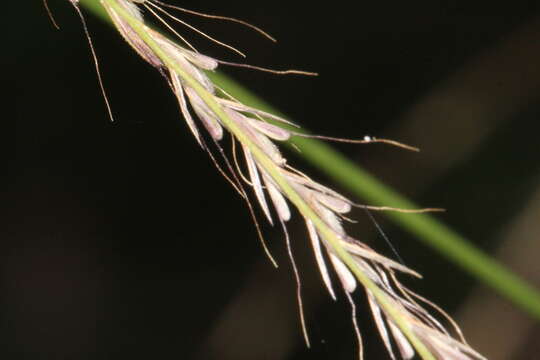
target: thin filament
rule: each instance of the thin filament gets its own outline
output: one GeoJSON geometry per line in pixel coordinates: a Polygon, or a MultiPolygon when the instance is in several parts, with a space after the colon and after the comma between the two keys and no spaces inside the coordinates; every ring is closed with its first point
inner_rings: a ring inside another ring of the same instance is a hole
{"type": "Polygon", "coordinates": [[[193,26],[174,16],[170,14],[166,11],[157,5],[151,2],[146,2],[167,16],[177,22],[185,26],[211,41],[232,51],[245,58],[246,56],[244,53],[237,49],[232,46],[222,42],[214,38],[193,26]]]}
{"type": "Polygon", "coordinates": [[[236,141],[234,137],[232,137],[232,147],[233,161],[235,165],[237,171],[242,180],[247,184],[252,187],[253,187],[253,183],[249,180],[243,172],[239,164],[236,147],[236,141]]]}
{"type": "Polygon", "coordinates": [[[55,19],[48,5],[48,1],[47,0],[43,0],[43,3],[49,17],[54,27],[58,30],[60,30],[60,28],[55,19]]]}
{"type": "Polygon", "coordinates": [[[246,199],[246,195],[245,192],[242,192],[238,185],[233,181],[221,166],[210,150],[207,146],[203,139],[202,141],[204,150],[208,153],[208,154],[212,161],[214,165],[222,176],[227,180],[236,191],[242,198],[246,199]]]}
{"type": "Polygon", "coordinates": [[[282,226],[284,232],[286,243],[287,250],[295,278],[296,284],[297,285],[296,292],[299,309],[299,313],[303,335],[306,343],[307,348],[310,348],[311,346],[306,324],[303,305],[301,290],[301,280],[297,266],[293,256],[292,249],[288,232],[285,224],[280,217],[280,222],[282,226]]]}
{"type": "Polygon", "coordinates": [[[357,319],[357,312],[356,305],[350,293],[346,292],[345,293],[351,307],[351,314],[353,326],[357,338],[358,346],[359,360],[363,360],[364,359],[363,352],[363,345],[362,338],[360,330],[357,319]]]}
{"type": "Polygon", "coordinates": [[[70,0],[73,6],[80,17],[84,32],[88,42],[91,52],[95,67],[100,87],[107,109],[111,122],[114,122],[114,118],[112,112],[111,106],[102,80],[100,68],[98,59],[86,22],[85,18],[77,4],[74,0],[70,0]]]}
{"type": "Polygon", "coordinates": [[[155,3],[162,5],[162,6],[177,10],[187,13],[206,18],[229,21],[241,24],[254,30],[270,40],[274,42],[278,42],[275,38],[260,28],[245,21],[238,19],[230,17],[220,16],[207,14],[187,9],[172,5],[164,3],[160,1],[156,0],[149,0],[155,3]]]}
{"type": "Polygon", "coordinates": [[[318,135],[314,135],[299,133],[294,133],[295,136],[324,140],[338,142],[356,144],[384,143],[411,151],[418,152],[421,150],[416,147],[401,143],[390,139],[374,138],[371,137],[367,139],[360,140],[352,139],[348,139],[326,136],[318,135]]]}
{"type": "Polygon", "coordinates": [[[270,261],[275,268],[279,267],[277,262],[272,255],[267,245],[259,223],[256,216],[254,209],[245,190],[232,165],[223,150],[214,138],[214,142],[226,164],[227,167],[234,178],[236,183],[241,190],[244,196],[242,196],[246,203],[251,217],[254,223],[259,240],[264,251],[270,261]]]}
{"type": "Polygon", "coordinates": [[[433,208],[411,209],[406,209],[384,206],[373,206],[358,204],[351,203],[352,206],[369,210],[380,211],[392,211],[402,213],[417,214],[421,213],[436,212],[445,212],[446,210],[442,208],[433,208]]]}
{"type": "Polygon", "coordinates": [[[374,217],[368,209],[364,208],[364,209],[372,223],[373,223],[379,233],[383,238],[388,245],[391,250],[395,255],[399,262],[403,265],[405,265],[405,263],[403,259],[399,254],[397,250],[386,234],[384,232],[381,227],[375,219],[374,217]]]}
{"type": "Polygon", "coordinates": [[[290,75],[294,74],[295,75],[314,76],[318,76],[318,73],[291,69],[289,70],[275,70],[257,66],[246,64],[241,63],[229,62],[220,60],[216,60],[221,64],[237,67],[246,68],[270,73],[278,75],[290,75]]]}
{"type": "Polygon", "coordinates": [[[197,49],[173,28],[161,17],[145,3],[144,5],[147,10],[149,11],[163,24],[176,36],[195,52],[198,53],[197,49]]]}
{"type": "MultiPolygon", "coordinates": [[[[413,297],[414,297],[436,310],[439,313],[449,322],[456,332],[461,340],[466,344],[468,344],[461,330],[453,318],[440,307],[434,303],[425,298],[418,294],[400,285],[400,289],[401,289],[413,297]]],[[[393,275],[395,283],[396,281],[394,273],[393,275]]]]}

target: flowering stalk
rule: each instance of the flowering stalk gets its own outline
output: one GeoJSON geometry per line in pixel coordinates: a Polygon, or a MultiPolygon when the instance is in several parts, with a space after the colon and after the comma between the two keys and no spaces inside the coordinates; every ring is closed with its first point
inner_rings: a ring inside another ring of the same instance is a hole
{"type": "MultiPolygon", "coordinates": [[[[270,118],[279,121],[285,120],[218,95],[218,91],[204,72],[216,69],[219,61],[181,47],[150,28],[145,24],[136,4],[143,4],[151,0],[99,0],[126,41],[149,63],[156,68],[166,77],[178,100],[185,119],[200,145],[205,149],[204,140],[191,114],[188,104],[216,144],[223,138],[225,128],[239,142],[245,157],[250,180],[257,200],[271,224],[273,220],[265,195],[269,196],[277,214],[277,218],[284,227],[291,215],[287,200],[295,206],[305,220],[323,280],[331,296],[335,298],[325,261],[325,253],[333,267],[355,312],[351,294],[356,290],[358,282],[364,287],[378,328],[391,357],[395,358],[391,342],[392,338],[402,358],[411,359],[416,352],[424,359],[484,359],[461,340],[453,339],[443,326],[418,304],[417,300],[432,304],[402,286],[395,276],[395,270],[418,276],[415,272],[375,252],[362,243],[348,236],[341,225],[343,214],[349,212],[354,204],[336,192],[317,183],[287,165],[273,141],[286,141],[295,133],[265,122],[262,118],[270,118]]],[[[230,180],[246,199],[240,182],[236,177],[230,180]]],[[[356,331],[356,320],[353,316],[356,331]]]]}

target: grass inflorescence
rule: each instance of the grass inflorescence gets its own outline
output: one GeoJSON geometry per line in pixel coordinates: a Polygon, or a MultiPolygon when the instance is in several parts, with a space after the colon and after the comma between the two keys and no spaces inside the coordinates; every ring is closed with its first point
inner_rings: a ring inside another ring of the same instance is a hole
{"type": "MultiPolygon", "coordinates": [[[[457,325],[437,306],[404,286],[398,279],[397,274],[402,273],[420,277],[418,273],[402,264],[380,254],[347,233],[342,223],[353,207],[358,205],[330,188],[320,184],[289,164],[277,145],[295,136],[307,136],[294,129],[295,125],[286,119],[244,104],[233,97],[213,83],[206,73],[217,69],[219,65],[234,65],[266,70],[255,66],[224,62],[199,53],[160,17],[162,22],[180,38],[181,45],[149,27],[145,22],[141,7],[157,16],[160,12],[173,19],[163,7],[171,7],[181,11],[187,10],[152,0],[99,0],[115,27],[129,45],[148,63],[159,71],[178,100],[180,111],[200,147],[208,153],[221,174],[227,179],[245,201],[256,219],[247,189],[251,189],[268,222],[273,225],[278,224],[283,228],[289,253],[298,284],[298,298],[304,335],[308,346],[310,342],[303,316],[299,275],[292,254],[286,224],[291,218],[294,207],[303,218],[323,283],[332,299],[336,299],[337,295],[329,272],[334,271],[345,296],[351,304],[353,325],[359,341],[359,357],[363,357],[360,330],[356,322],[357,310],[351,294],[357,291],[364,291],[377,327],[391,358],[411,359],[417,354],[424,359],[485,359],[466,343],[457,325]],[[451,331],[425,309],[425,305],[435,309],[451,326],[451,331]],[[228,140],[233,146],[232,154],[228,154],[222,146],[228,140]],[[278,123],[293,125],[285,129],[278,123]]],[[[390,140],[370,138],[359,140],[345,140],[321,136],[315,138],[361,143],[383,142],[413,150],[417,149],[390,140]]],[[[242,53],[219,40],[206,36],[211,40],[236,52],[242,53]]],[[[279,73],[311,74],[294,70],[272,71],[279,73]]],[[[210,17],[245,23],[235,19],[204,15],[210,17]]],[[[258,28],[251,26],[265,36],[272,38],[258,28]]],[[[69,0],[78,9],[78,0],[69,0]]],[[[390,208],[378,208],[382,210],[397,210],[390,208]]],[[[264,241],[257,225],[263,245],[264,241]]]]}

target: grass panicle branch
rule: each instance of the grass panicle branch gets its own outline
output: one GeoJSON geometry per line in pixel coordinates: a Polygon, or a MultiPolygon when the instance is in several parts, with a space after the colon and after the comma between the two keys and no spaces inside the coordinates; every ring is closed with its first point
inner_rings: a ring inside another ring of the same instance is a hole
{"type": "MultiPolygon", "coordinates": [[[[267,220],[273,225],[277,220],[283,227],[289,244],[285,223],[291,219],[291,204],[304,219],[324,285],[332,298],[337,298],[329,273],[329,266],[333,269],[346,296],[351,303],[354,327],[360,342],[360,359],[362,357],[360,333],[356,321],[356,309],[351,295],[361,287],[366,294],[376,325],[391,358],[411,359],[417,354],[424,359],[485,359],[465,343],[458,326],[450,320],[453,330],[449,330],[420,304],[432,304],[405,287],[397,278],[398,272],[420,277],[415,271],[380,254],[347,234],[341,223],[344,217],[356,204],[333,190],[314,181],[289,165],[276,144],[290,139],[296,133],[267,121],[289,122],[285,119],[241,103],[215,85],[206,73],[217,68],[221,62],[178,44],[146,25],[139,6],[158,8],[161,2],[149,0],[99,0],[101,4],[124,39],[141,57],[164,76],[178,100],[181,112],[198,144],[214,158],[207,141],[211,141],[221,155],[224,165],[213,161],[245,200],[249,202],[246,187],[250,187],[267,220]],[[244,155],[245,176],[233,150],[233,161],[229,160],[221,146],[228,136],[244,155]],[[201,124],[207,134],[200,132],[201,124]]],[[[301,313],[304,334],[309,345],[306,327],[301,313]]],[[[376,141],[368,138],[362,142],[376,141]]],[[[440,311],[448,321],[449,316],[440,311]]],[[[290,254],[297,277],[297,270],[290,254]]],[[[71,0],[76,7],[77,1],[71,0]]]]}
{"type": "MultiPolygon", "coordinates": [[[[405,216],[397,212],[386,212],[387,217],[409,232],[418,240],[423,242],[488,286],[534,318],[540,319],[540,292],[513,272],[481,250],[473,246],[470,241],[429,214],[422,214],[415,216],[405,216]]],[[[346,189],[356,196],[374,204],[405,208],[416,208],[415,204],[381,182],[372,175],[325,143],[317,139],[294,136],[286,145],[301,150],[301,159],[309,162],[346,189]]],[[[227,92],[245,104],[277,114],[277,110],[242,86],[219,71],[206,73],[209,78],[227,92]]],[[[93,0],[80,0],[80,4],[107,23],[113,24],[100,2],[93,0]]]]}

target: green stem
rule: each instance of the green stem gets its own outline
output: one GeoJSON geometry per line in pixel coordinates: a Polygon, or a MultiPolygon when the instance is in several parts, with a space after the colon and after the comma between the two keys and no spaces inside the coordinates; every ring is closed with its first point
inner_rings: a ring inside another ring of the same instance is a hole
{"type": "MultiPolygon", "coordinates": [[[[478,249],[473,246],[463,237],[429,215],[423,214],[410,215],[392,212],[384,213],[404,228],[454,262],[486,284],[490,286],[532,316],[540,320],[540,293],[516,275],[478,249]]],[[[417,208],[417,206],[386,186],[362,169],[324,143],[313,139],[295,138],[293,143],[300,148],[302,157],[310,162],[343,186],[364,200],[373,204],[406,208],[417,208]]],[[[278,112],[263,101],[238,84],[221,74],[217,73],[212,75],[214,81],[228,92],[246,104],[278,114],[278,112]]],[[[81,4],[106,21],[111,22],[97,0],[81,0],[81,4]]]]}

